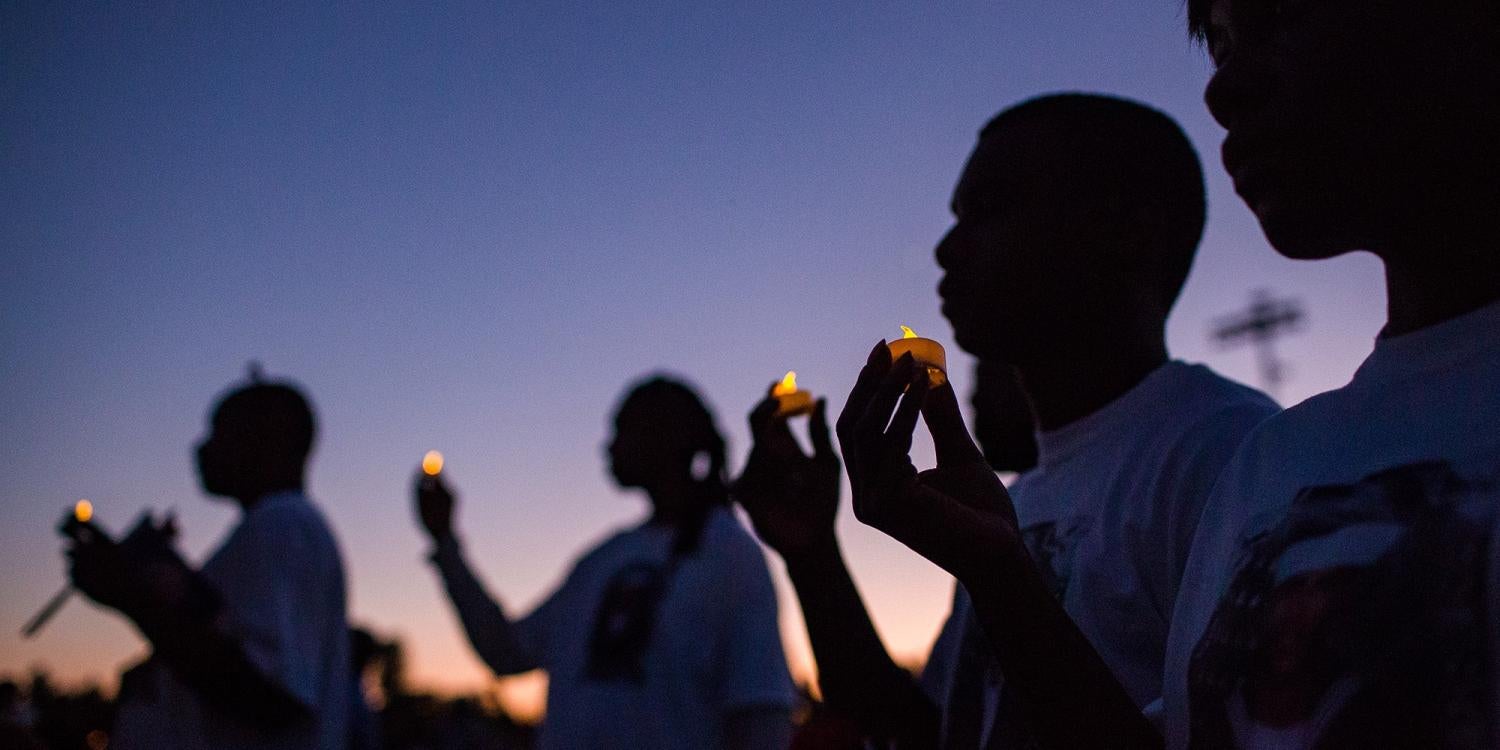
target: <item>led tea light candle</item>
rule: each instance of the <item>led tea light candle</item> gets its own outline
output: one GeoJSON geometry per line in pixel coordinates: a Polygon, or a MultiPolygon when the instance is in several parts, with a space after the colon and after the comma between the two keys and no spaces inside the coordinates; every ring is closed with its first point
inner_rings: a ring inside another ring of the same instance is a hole
{"type": "Polygon", "coordinates": [[[927,366],[930,388],[936,388],[946,382],[946,357],[944,349],[937,341],[920,337],[909,327],[902,325],[903,337],[888,343],[893,362],[909,351],[917,363],[927,366]]]}
{"type": "Polygon", "coordinates": [[[783,380],[773,388],[772,394],[778,401],[778,415],[784,417],[796,416],[810,413],[814,406],[814,400],[810,392],[798,389],[796,382],[796,372],[788,371],[783,380]]]}
{"type": "Polygon", "coordinates": [[[92,519],[93,513],[93,507],[90,501],[86,499],[81,499],[74,505],[74,518],[81,523],[87,523],[92,519]]]}
{"type": "Polygon", "coordinates": [[[426,453],[423,458],[421,463],[421,467],[424,474],[430,477],[435,477],[441,473],[444,463],[444,459],[441,453],[435,450],[431,450],[426,453]]]}

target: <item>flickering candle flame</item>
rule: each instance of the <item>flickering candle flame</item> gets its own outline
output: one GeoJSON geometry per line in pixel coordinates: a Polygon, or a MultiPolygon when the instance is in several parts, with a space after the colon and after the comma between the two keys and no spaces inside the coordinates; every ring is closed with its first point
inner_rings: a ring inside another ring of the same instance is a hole
{"type": "Polygon", "coordinates": [[[797,388],[795,371],[788,371],[782,380],[772,388],[772,394],[778,401],[777,415],[784,417],[790,417],[810,413],[814,405],[814,401],[811,393],[797,388]]]}
{"type": "Polygon", "coordinates": [[[421,466],[423,471],[426,475],[435,477],[441,472],[444,464],[444,459],[441,453],[435,450],[431,450],[424,455],[421,466]]]}
{"type": "Polygon", "coordinates": [[[788,371],[780,383],[776,385],[773,391],[773,395],[780,396],[786,395],[797,391],[796,376],[795,371],[788,371]]]}
{"type": "Polygon", "coordinates": [[[946,356],[943,347],[936,341],[920,337],[909,327],[901,324],[902,338],[889,342],[888,347],[894,362],[904,354],[910,352],[916,362],[927,366],[930,388],[936,388],[946,382],[946,356]]]}
{"type": "Polygon", "coordinates": [[[74,516],[77,521],[81,523],[86,523],[90,521],[93,515],[93,507],[91,502],[86,499],[81,499],[74,505],[74,516]]]}

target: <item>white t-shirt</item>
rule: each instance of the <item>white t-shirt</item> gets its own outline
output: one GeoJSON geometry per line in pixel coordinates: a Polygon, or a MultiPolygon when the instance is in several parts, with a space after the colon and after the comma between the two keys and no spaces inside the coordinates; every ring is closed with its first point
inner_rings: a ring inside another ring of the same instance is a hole
{"type": "Polygon", "coordinates": [[[299,490],[267,495],[252,506],[200,571],[221,597],[228,625],[254,667],[289,693],[310,712],[314,720],[291,730],[270,734],[255,731],[208,705],[161,663],[148,664],[138,693],[123,697],[110,747],[149,750],[162,748],[230,750],[318,750],[346,746],[351,670],[345,607],[345,583],[340,553],[325,519],[299,490]]]}
{"type": "MultiPolygon", "coordinates": [[[[1144,707],[1160,697],[1162,668],[1171,613],[1201,509],[1222,467],[1252,428],[1278,409],[1266,395],[1217,375],[1205,367],[1173,361],[1159,367],[1128,392],[1092,414],[1038,437],[1038,466],[1018,477],[1010,488],[1025,544],[1067,611],[1138,706],[1144,707]]],[[[938,673],[924,680],[943,707],[945,742],[997,747],[1026,746],[1029,737],[1002,692],[1001,676],[960,586],[952,615],[931,656],[938,673]]]]}
{"type": "Polygon", "coordinates": [[[1221,477],[1199,530],[1174,617],[1165,676],[1166,735],[1171,747],[1500,747],[1500,716],[1495,703],[1497,564],[1500,546],[1492,543],[1500,461],[1500,302],[1458,318],[1406,335],[1381,339],[1347,386],[1312,398],[1263,424],[1246,442],[1221,477]]]}
{"type": "Polygon", "coordinates": [[[514,642],[493,644],[498,629],[483,625],[500,612],[466,567],[457,544],[442,544],[433,556],[476,651],[499,673],[517,671],[517,667],[540,667],[548,672],[547,716],[538,739],[538,748],[713,748],[722,746],[724,720],[737,710],[760,707],[790,709],[794,698],[778,628],[776,598],[761,549],[726,508],[714,508],[705,523],[697,550],[669,564],[676,530],[648,523],[619,532],[582,556],[560,587],[533,612],[513,624],[514,642]],[[525,652],[522,662],[500,663],[491,655],[508,649],[525,652]]]}

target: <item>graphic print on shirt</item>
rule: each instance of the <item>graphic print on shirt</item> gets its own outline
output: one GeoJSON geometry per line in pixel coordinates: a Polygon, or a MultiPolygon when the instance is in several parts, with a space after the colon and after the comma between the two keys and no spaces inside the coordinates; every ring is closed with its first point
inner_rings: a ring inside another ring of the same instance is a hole
{"type": "Polygon", "coordinates": [[[1189,670],[1191,746],[1206,748],[1257,746],[1320,748],[1477,748],[1489,746],[1488,656],[1484,635],[1489,535],[1497,487],[1494,482],[1466,483],[1444,463],[1422,463],[1383,471],[1352,485],[1316,487],[1301,491],[1280,523],[1247,539],[1227,588],[1192,655],[1189,670]]]}
{"type": "Polygon", "coordinates": [[[1064,598],[1072,574],[1078,545],[1091,526],[1092,518],[1079,516],[1065,519],[1044,522],[1031,525],[1022,530],[1023,541],[1033,560],[1046,578],[1049,590],[1060,602],[1064,598]]]}
{"type": "MultiPolygon", "coordinates": [[[[971,609],[960,642],[960,653],[949,698],[947,732],[943,746],[947,748],[970,747],[1026,749],[1038,746],[1024,717],[1026,713],[1014,691],[1005,686],[997,658],[971,609]],[[990,701],[992,711],[985,711],[990,701]],[[988,720],[988,731],[983,729],[988,720]]],[[[1080,541],[1091,526],[1091,517],[1075,517],[1031,524],[1022,530],[1023,541],[1043,576],[1049,591],[1060,601],[1066,593],[1080,541]]]]}
{"type": "Polygon", "coordinates": [[[621,681],[639,683],[644,681],[644,655],[650,641],[664,582],[663,567],[645,560],[628,564],[612,577],[604,589],[595,617],[585,674],[587,679],[602,681],[621,681]]]}

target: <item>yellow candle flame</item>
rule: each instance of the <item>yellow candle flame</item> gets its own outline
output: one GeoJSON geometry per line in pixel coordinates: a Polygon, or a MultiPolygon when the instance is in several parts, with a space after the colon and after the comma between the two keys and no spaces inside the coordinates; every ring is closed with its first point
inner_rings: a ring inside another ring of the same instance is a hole
{"type": "Polygon", "coordinates": [[[900,327],[903,333],[902,338],[909,339],[914,338],[918,338],[917,334],[910,328],[902,324],[900,327]]]}
{"type": "Polygon", "coordinates": [[[796,379],[796,375],[795,371],[788,371],[784,378],[773,390],[773,395],[778,396],[787,395],[797,391],[796,379]]]}
{"type": "Polygon", "coordinates": [[[440,452],[435,450],[431,450],[424,455],[421,466],[424,473],[429,476],[437,476],[442,470],[444,462],[444,458],[440,452]]]}
{"type": "Polygon", "coordinates": [[[93,513],[93,507],[91,502],[86,499],[81,499],[75,504],[74,511],[74,515],[76,520],[81,523],[86,523],[91,520],[93,513]]]}

